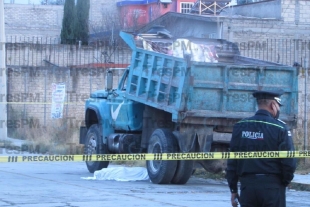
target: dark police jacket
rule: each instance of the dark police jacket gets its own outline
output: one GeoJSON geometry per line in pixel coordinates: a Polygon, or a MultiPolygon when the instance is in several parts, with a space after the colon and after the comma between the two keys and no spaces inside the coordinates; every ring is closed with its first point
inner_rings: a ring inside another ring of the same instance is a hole
{"type": "MultiPolygon", "coordinates": [[[[287,151],[294,150],[291,133],[288,129],[285,123],[272,117],[272,116],[267,110],[258,110],[254,116],[240,121],[234,125],[231,142],[230,143],[230,149],[232,152],[275,151],[287,151]]],[[[260,159],[230,159],[227,163],[226,175],[229,186],[232,193],[237,193],[237,183],[239,177],[249,174],[274,174],[279,176],[285,186],[288,185],[293,178],[296,167],[296,159],[290,158],[264,158],[260,159]]]]}

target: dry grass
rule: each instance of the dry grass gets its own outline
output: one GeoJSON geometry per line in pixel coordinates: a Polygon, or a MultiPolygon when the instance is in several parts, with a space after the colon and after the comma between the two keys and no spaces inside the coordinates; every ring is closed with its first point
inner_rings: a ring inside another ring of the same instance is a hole
{"type": "MultiPolygon", "coordinates": [[[[295,133],[293,133],[294,135],[293,140],[295,148],[296,151],[303,150],[305,149],[305,142],[304,128],[299,128],[292,131],[295,133]]],[[[310,173],[310,159],[308,158],[301,158],[298,160],[296,173],[303,174],[310,173]]],[[[310,150],[310,139],[309,141],[310,133],[310,121],[308,124],[308,135],[307,142],[308,140],[308,145],[306,148],[308,150],[310,150]]]]}
{"type": "Polygon", "coordinates": [[[308,158],[300,158],[298,161],[296,172],[298,174],[309,174],[310,172],[310,159],[308,158]]]}
{"type": "Polygon", "coordinates": [[[34,153],[49,154],[82,154],[83,152],[82,146],[79,145],[79,129],[77,128],[70,127],[70,122],[66,119],[57,119],[50,122],[45,126],[40,126],[24,128],[20,128],[15,130],[15,134],[22,134],[23,139],[27,140],[30,144],[24,144],[21,148],[22,150],[27,151],[34,153]]]}
{"type": "Polygon", "coordinates": [[[207,179],[224,180],[225,178],[225,173],[224,171],[217,173],[209,172],[204,169],[205,168],[199,167],[194,170],[193,176],[206,179],[207,179]]]}
{"type": "Polygon", "coordinates": [[[295,183],[291,183],[288,187],[290,188],[288,189],[292,189],[300,191],[310,191],[310,185],[306,184],[295,183]]]}
{"type": "Polygon", "coordinates": [[[0,148],[10,148],[14,147],[13,143],[12,142],[7,140],[2,140],[1,138],[0,143],[0,148]]]}

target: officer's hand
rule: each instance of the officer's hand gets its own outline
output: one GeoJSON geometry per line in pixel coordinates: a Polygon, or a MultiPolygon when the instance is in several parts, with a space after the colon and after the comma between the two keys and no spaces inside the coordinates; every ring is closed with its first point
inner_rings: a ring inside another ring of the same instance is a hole
{"type": "Polygon", "coordinates": [[[232,193],[231,196],[231,203],[233,207],[237,207],[239,204],[239,197],[238,193],[232,193]]]}

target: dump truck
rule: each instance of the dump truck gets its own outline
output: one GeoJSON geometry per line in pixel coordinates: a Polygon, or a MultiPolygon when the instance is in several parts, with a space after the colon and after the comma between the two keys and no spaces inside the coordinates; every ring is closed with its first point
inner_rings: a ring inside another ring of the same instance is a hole
{"type": "MultiPolygon", "coordinates": [[[[85,104],[85,126],[80,127],[80,144],[84,144],[85,155],[102,154],[118,154],[159,153],[218,152],[224,152],[229,150],[229,143],[233,126],[237,122],[242,119],[253,115],[257,109],[252,93],[257,90],[275,90],[282,89],[284,93],[281,98],[285,104],[281,109],[280,119],[284,121],[292,128],[296,127],[298,110],[298,71],[296,67],[282,65],[275,63],[241,56],[237,45],[225,40],[200,38],[168,38],[164,36],[147,34],[139,36],[122,32],[119,34],[132,50],[131,64],[126,68],[117,88],[113,88],[113,69],[107,71],[105,89],[92,92],[85,104]]],[[[226,160],[162,160],[146,160],[146,168],[151,181],[156,184],[185,184],[193,173],[193,169],[198,165],[209,171],[218,172],[224,169],[226,160]]],[[[90,173],[105,168],[109,165],[109,160],[101,161],[95,161],[87,160],[86,165],[90,173]]]]}

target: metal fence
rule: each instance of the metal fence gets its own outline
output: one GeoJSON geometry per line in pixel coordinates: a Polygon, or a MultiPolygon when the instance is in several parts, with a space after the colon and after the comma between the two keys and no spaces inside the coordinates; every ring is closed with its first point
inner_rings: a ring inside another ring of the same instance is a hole
{"type": "MultiPolygon", "coordinates": [[[[77,43],[73,45],[62,45],[59,38],[48,38],[8,36],[6,46],[6,61],[7,65],[22,66],[45,66],[50,63],[58,66],[62,66],[66,67],[74,65],[83,65],[97,63],[106,63],[111,62],[123,64],[129,64],[130,62],[131,52],[127,45],[119,38],[112,41],[109,39],[105,41],[98,41],[92,42],[87,46],[77,43]]],[[[292,66],[296,61],[303,65],[303,60],[310,57],[310,40],[294,39],[267,39],[265,40],[256,40],[244,42],[235,42],[243,56],[269,61],[292,66]]]]}
{"type": "Polygon", "coordinates": [[[263,41],[259,41],[237,42],[237,44],[242,55],[248,57],[274,62],[281,64],[292,66],[296,62],[303,65],[305,59],[310,57],[310,40],[294,39],[268,39],[263,41]]]}
{"type": "Polygon", "coordinates": [[[73,45],[68,45],[60,44],[60,38],[16,37],[11,36],[7,37],[6,50],[6,64],[9,66],[46,66],[50,64],[61,67],[82,66],[90,64],[107,63],[130,64],[131,52],[126,44],[119,38],[112,42],[110,41],[99,41],[93,42],[89,45],[81,45],[77,43],[73,45]]]}

